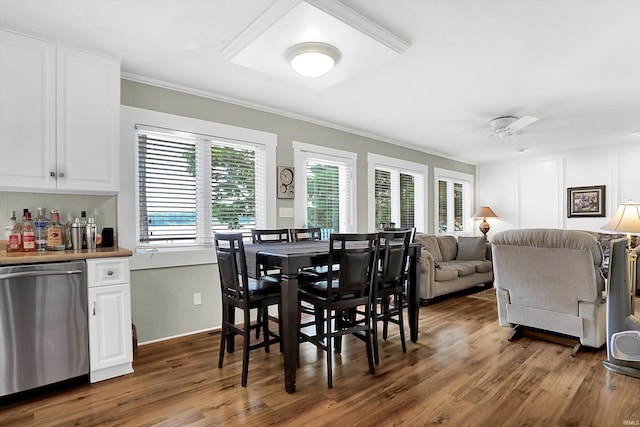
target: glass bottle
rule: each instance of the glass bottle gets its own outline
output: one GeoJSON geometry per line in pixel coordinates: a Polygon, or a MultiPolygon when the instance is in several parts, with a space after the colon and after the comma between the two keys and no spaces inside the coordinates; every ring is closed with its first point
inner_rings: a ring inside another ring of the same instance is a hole
{"type": "Polygon", "coordinates": [[[36,251],[35,233],[33,227],[31,219],[31,213],[27,211],[25,215],[25,220],[23,225],[22,238],[22,246],[24,252],[31,252],[36,251]]]}
{"type": "Polygon", "coordinates": [[[5,225],[5,239],[8,240],[8,238],[12,231],[16,223],[16,219],[15,212],[13,210],[11,216],[9,220],[5,225]]]}
{"type": "Polygon", "coordinates": [[[39,206],[38,209],[37,216],[33,222],[34,232],[35,230],[35,236],[36,250],[41,251],[45,251],[47,244],[47,228],[51,220],[45,216],[45,209],[39,206]]]}
{"type": "Polygon", "coordinates": [[[22,238],[20,230],[21,226],[16,220],[15,211],[12,211],[10,222],[12,226],[7,236],[7,252],[18,252],[22,250],[22,238]]]}
{"type": "Polygon", "coordinates": [[[60,222],[59,213],[57,210],[52,210],[51,213],[54,219],[47,225],[47,235],[46,250],[65,250],[63,227],[60,222]]]}
{"type": "Polygon", "coordinates": [[[72,237],[72,217],[71,212],[67,213],[67,222],[64,226],[65,239],[65,243],[66,249],[71,249],[73,248],[72,237]]]}

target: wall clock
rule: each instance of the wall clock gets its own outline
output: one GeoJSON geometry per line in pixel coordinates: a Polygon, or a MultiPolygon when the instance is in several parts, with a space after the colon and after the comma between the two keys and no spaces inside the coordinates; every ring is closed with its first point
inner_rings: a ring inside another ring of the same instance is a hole
{"type": "Polygon", "coordinates": [[[295,191],[294,180],[295,176],[293,167],[279,166],[278,169],[278,179],[277,188],[278,198],[293,199],[295,195],[295,191]]]}

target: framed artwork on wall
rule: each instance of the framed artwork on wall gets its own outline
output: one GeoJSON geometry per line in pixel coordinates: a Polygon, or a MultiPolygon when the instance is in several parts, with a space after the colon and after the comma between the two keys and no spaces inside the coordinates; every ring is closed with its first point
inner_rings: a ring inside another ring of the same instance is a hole
{"type": "Polygon", "coordinates": [[[277,188],[277,197],[285,199],[293,199],[295,196],[295,185],[294,181],[295,177],[294,168],[286,166],[278,166],[277,171],[278,175],[277,188]]]}
{"type": "Polygon", "coordinates": [[[599,186],[575,187],[567,187],[567,217],[606,217],[606,185],[599,186]]]}

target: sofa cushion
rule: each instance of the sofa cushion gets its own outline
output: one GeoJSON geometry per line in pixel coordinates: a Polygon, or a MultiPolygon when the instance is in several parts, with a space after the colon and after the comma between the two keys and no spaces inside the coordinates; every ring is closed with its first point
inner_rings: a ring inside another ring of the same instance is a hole
{"type": "Polygon", "coordinates": [[[438,236],[437,240],[442,256],[442,261],[450,261],[455,259],[457,254],[457,239],[453,236],[438,236]]]}
{"type": "Polygon", "coordinates": [[[434,274],[434,281],[442,282],[456,279],[458,276],[458,271],[453,267],[449,265],[442,265],[438,267],[440,268],[436,268],[434,274]]]}
{"type": "Polygon", "coordinates": [[[420,234],[416,234],[415,239],[417,243],[421,244],[422,248],[427,251],[431,254],[435,262],[439,262],[443,260],[441,252],[437,241],[436,236],[432,235],[420,234]]]}
{"type": "Polygon", "coordinates": [[[486,248],[486,241],[484,237],[468,237],[460,236],[458,239],[458,248],[456,260],[485,260],[486,248]]]}
{"type": "Polygon", "coordinates": [[[493,266],[491,261],[485,261],[476,261],[474,264],[476,273],[486,273],[492,271],[493,266]]]}
{"type": "MultiPolygon", "coordinates": [[[[460,277],[468,276],[475,273],[475,265],[471,262],[451,261],[449,262],[443,262],[439,263],[439,270],[449,271],[451,270],[455,270],[457,274],[455,276],[460,277]]],[[[436,268],[436,273],[438,270],[436,268]]]]}

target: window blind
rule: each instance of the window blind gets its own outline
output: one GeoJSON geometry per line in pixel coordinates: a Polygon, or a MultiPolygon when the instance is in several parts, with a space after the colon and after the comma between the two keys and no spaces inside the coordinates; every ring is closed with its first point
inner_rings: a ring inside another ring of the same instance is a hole
{"type": "Polygon", "coordinates": [[[423,220],[418,225],[416,218],[424,218],[424,178],[422,174],[397,169],[389,167],[375,167],[375,206],[376,224],[394,222],[397,227],[407,228],[416,227],[423,228],[423,220]]]}
{"type": "Polygon", "coordinates": [[[266,150],[261,146],[228,139],[168,130],[164,131],[139,127],[138,132],[138,184],[137,189],[139,220],[138,244],[142,246],[162,246],[166,247],[185,246],[211,247],[213,232],[225,230],[241,230],[249,237],[251,229],[266,223],[266,150]]]}

